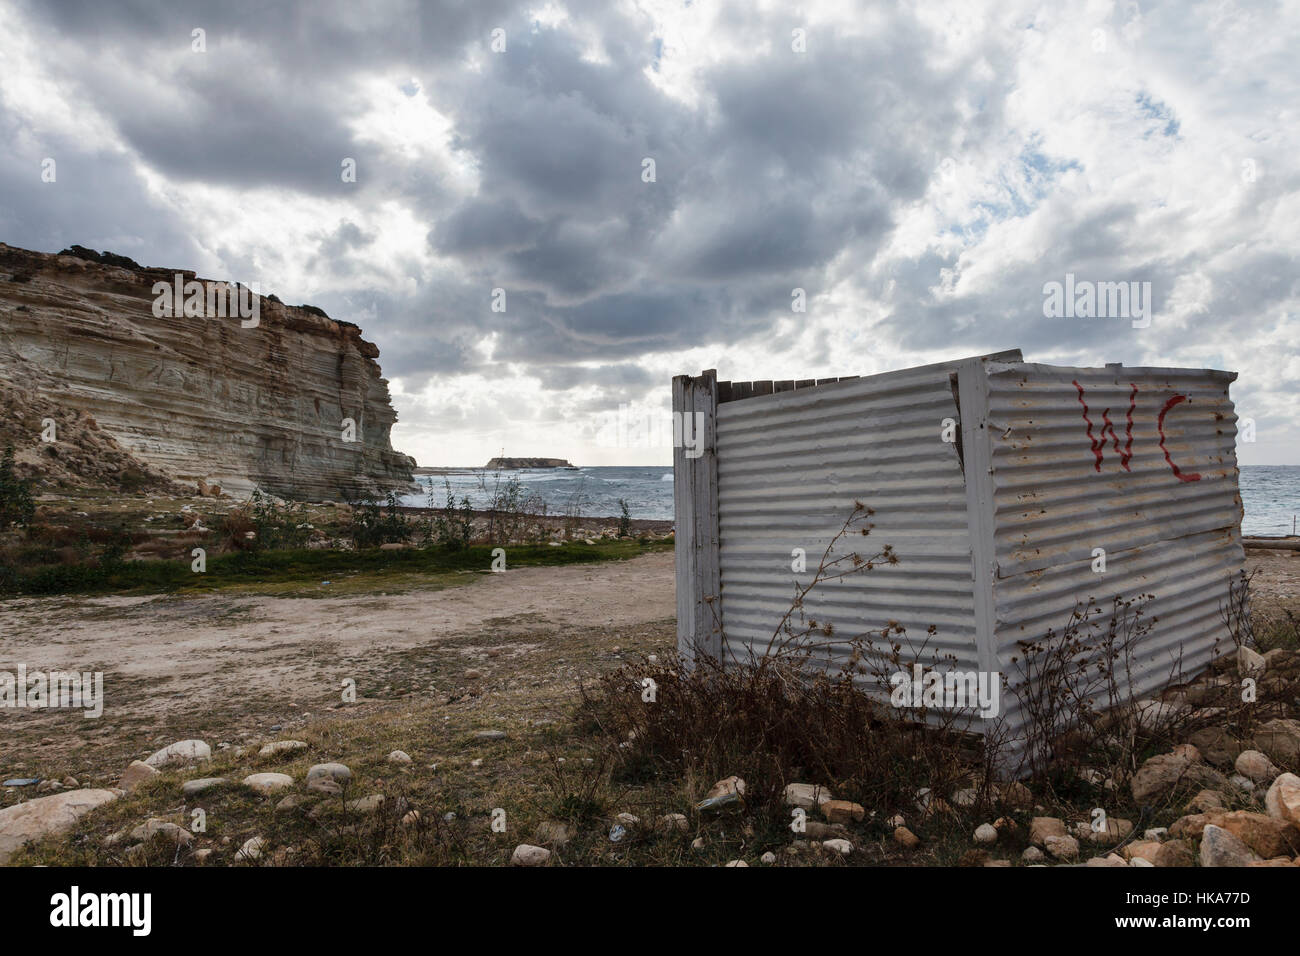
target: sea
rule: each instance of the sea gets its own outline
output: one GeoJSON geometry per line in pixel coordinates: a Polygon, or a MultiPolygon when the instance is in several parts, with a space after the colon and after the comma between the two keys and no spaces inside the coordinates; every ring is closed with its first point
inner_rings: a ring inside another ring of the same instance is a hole
{"type": "MultiPolygon", "coordinates": [[[[621,514],[619,499],[625,500],[632,518],[673,520],[673,487],[671,466],[629,467],[586,467],[575,470],[541,469],[494,473],[476,468],[442,474],[417,476],[418,481],[433,492],[433,506],[442,507],[446,499],[444,479],[457,501],[466,496],[475,508],[483,508],[511,477],[519,479],[519,493],[532,502],[523,510],[540,511],[543,505],[547,514],[615,517],[621,514]]],[[[1258,536],[1286,536],[1300,529],[1300,466],[1241,466],[1239,484],[1244,511],[1242,534],[1258,536]]],[[[402,503],[413,506],[428,506],[428,492],[406,497],[402,503]]]]}

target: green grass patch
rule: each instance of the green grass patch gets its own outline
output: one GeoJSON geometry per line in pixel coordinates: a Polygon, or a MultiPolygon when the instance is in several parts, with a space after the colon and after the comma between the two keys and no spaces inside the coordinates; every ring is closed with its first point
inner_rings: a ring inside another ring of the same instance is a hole
{"type": "MultiPolygon", "coordinates": [[[[388,590],[449,586],[465,573],[490,572],[493,547],[475,546],[456,550],[440,548],[396,550],[289,550],[240,552],[208,556],[205,573],[192,572],[190,561],[144,561],[48,566],[30,570],[8,568],[0,583],[0,595],[49,595],[75,593],[188,593],[233,589],[275,594],[295,593],[322,597],[380,588],[388,590]],[[330,587],[322,588],[322,581],[330,581],[330,587]]],[[[561,545],[520,545],[505,547],[507,568],[566,565],[626,559],[673,547],[672,538],[660,541],[625,539],[561,545]]]]}

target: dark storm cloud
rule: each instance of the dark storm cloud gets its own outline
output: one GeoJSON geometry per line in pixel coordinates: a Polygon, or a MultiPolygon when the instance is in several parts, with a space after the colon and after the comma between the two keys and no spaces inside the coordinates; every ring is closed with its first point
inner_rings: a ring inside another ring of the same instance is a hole
{"type": "MultiPolygon", "coordinates": [[[[126,155],[112,151],[85,147],[74,137],[54,136],[29,146],[11,145],[0,152],[0,240],[24,248],[55,252],[74,244],[112,251],[152,263],[187,268],[201,254],[186,225],[148,193],[126,155]],[[54,182],[42,180],[43,162],[53,160],[54,182]]],[[[0,140],[9,145],[31,140],[17,118],[0,110],[0,140]]]]}
{"type": "Polygon", "coordinates": [[[363,172],[349,188],[354,192],[402,175],[373,144],[358,141],[348,124],[354,78],[371,70],[419,70],[442,59],[453,65],[466,42],[484,37],[515,3],[349,2],[282,4],[242,1],[218,5],[198,1],[119,4],[74,1],[30,4],[24,10],[35,27],[46,30],[50,44],[77,43],[89,54],[59,66],[80,97],[111,118],[126,141],[152,165],[177,180],[251,188],[275,185],[317,195],[337,195],[344,187],[339,173],[344,157],[355,159],[363,172]],[[206,53],[191,52],[193,29],[205,31],[206,53]]]}
{"type": "MultiPolygon", "coordinates": [[[[50,250],[77,242],[124,253],[146,264],[191,267],[202,254],[217,254],[236,276],[306,271],[333,279],[331,290],[309,298],[337,318],[359,320],[381,350],[385,373],[419,386],[457,372],[533,375],[548,391],[591,386],[617,395],[651,386],[643,356],[706,346],[759,346],[777,358],[798,347],[800,363],[828,362],[832,345],[824,327],[801,340],[789,321],[792,287],[814,297],[844,283],[885,319],[861,332],[879,347],[950,354],[1019,345],[1028,356],[1073,355],[1086,362],[1158,353],[1157,347],[1268,331],[1280,304],[1297,297],[1295,255],[1260,243],[1222,251],[1178,243],[1191,214],[1173,212],[1151,226],[1154,197],[1136,187],[1076,208],[1055,200],[1066,178],[1086,170],[1008,104],[1034,90],[1034,77],[1021,73],[1022,41],[1045,14],[1024,14],[1015,30],[973,25],[956,42],[909,12],[872,7],[869,30],[809,27],[805,55],[790,51],[790,15],[725,4],[712,25],[738,53],[696,61],[684,101],[655,86],[666,44],[650,17],[626,6],[583,0],[565,5],[571,18],[553,28],[531,22],[538,4],[496,0],[303,3],[67,0],[16,7],[42,65],[66,97],[120,136],[119,151],[26,127],[15,112],[0,107],[0,134],[21,147],[0,152],[0,240],[50,250]],[[146,188],[139,164],[180,192],[192,185],[301,197],[312,214],[306,248],[286,248],[271,236],[254,250],[209,237],[209,223],[183,221],[146,188]],[[1122,321],[1050,319],[1042,316],[1043,285],[1068,273],[1097,281],[1150,281],[1156,301],[1152,329],[1135,331],[1122,321]],[[970,191],[980,215],[946,214],[904,251],[881,256],[909,212],[930,202],[940,162],[970,158],[991,195],[970,191]],[[450,130],[425,152],[387,141],[364,120],[376,86],[405,103],[430,104],[450,130]],[[999,223],[1029,223],[1040,209],[1052,225],[1043,249],[988,264],[1004,247],[982,242],[999,223]],[[1171,337],[1160,325],[1180,284],[1200,274],[1209,281],[1208,301],[1171,337]],[[386,226],[361,215],[392,205],[413,248],[393,253],[386,226]],[[46,154],[59,159],[59,188],[39,183],[39,161],[46,154]],[[206,29],[208,53],[190,54],[191,29],[206,29]],[[342,158],[358,160],[358,183],[340,182],[342,158]],[[487,50],[495,27],[506,29],[507,53],[487,50]],[[492,289],[507,290],[507,312],[491,312],[492,289]],[[641,179],[645,158],[655,162],[656,182],[641,179]]],[[[1134,116],[1133,136],[1182,149],[1200,121],[1176,83],[1152,83],[1121,99],[1134,116]]],[[[1260,210],[1297,185],[1276,174],[1255,186],[1260,210]]],[[[1152,52],[1187,43],[1150,13],[1152,52]]],[[[1048,110],[1033,121],[1069,127],[1072,117],[1048,110]]],[[[288,302],[307,297],[296,289],[275,289],[288,302]]]]}
{"type": "Polygon", "coordinates": [[[354,223],[349,221],[342,221],[334,231],[321,237],[315,254],[308,260],[307,268],[310,272],[322,268],[329,268],[336,274],[357,275],[366,267],[359,264],[351,254],[372,244],[375,239],[375,235],[366,233],[354,223]]]}
{"type": "MultiPolygon", "coordinates": [[[[542,293],[540,298],[511,299],[510,338],[497,354],[506,359],[634,358],[638,353],[759,337],[789,312],[791,288],[822,286],[826,264],[850,245],[868,262],[892,227],[889,201],[919,197],[935,162],[933,146],[923,151],[888,129],[916,108],[900,90],[859,67],[864,58],[910,65],[912,90],[951,103],[958,93],[959,75],[927,79],[917,61],[924,49],[919,31],[907,22],[887,42],[853,43],[825,37],[816,58],[778,51],[751,63],[713,69],[708,79],[719,108],[711,120],[658,92],[641,72],[655,55],[652,42],[619,46],[613,63],[583,63],[575,36],[550,30],[512,42],[508,57],[489,58],[484,74],[466,87],[457,128],[457,146],[473,156],[481,177],[480,193],[446,213],[430,233],[430,245],[442,254],[464,258],[482,279],[508,289],[542,293]],[[657,182],[645,183],[640,176],[643,157],[655,159],[657,182]]],[[[933,111],[936,130],[952,116],[941,107],[933,111]]]]}
{"type": "MultiPolygon", "coordinates": [[[[386,295],[374,330],[394,373],[432,374],[482,363],[472,346],[482,328],[504,332],[493,358],[511,362],[626,361],[643,353],[760,337],[789,309],[791,287],[819,288],[826,265],[849,245],[869,260],[892,226],[888,200],[919,196],[934,158],[910,140],[930,134],[889,132],[923,94],[950,103],[962,76],[929,74],[921,63],[925,37],[905,15],[885,39],[845,41],[813,30],[807,57],[789,52],[787,31],[738,10],[722,22],[727,29],[774,41],[772,54],[710,68],[705,80],[712,107],[702,112],[666,96],[645,76],[663,48],[641,17],[597,4],[570,7],[600,42],[604,63],[583,58],[589,36],[572,29],[534,29],[523,4],[415,3],[302,5],[265,10],[261,4],[138,3],[114,10],[92,2],[26,6],[26,17],[52,40],[85,44],[88,56],[51,65],[111,122],[145,162],[174,180],[246,188],[279,187],[318,197],[341,195],[340,160],[356,157],[360,173],[351,195],[396,199],[427,221],[429,249],[460,268],[442,269],[411,296],[386,295]],[[478,194],[454,200],[441,178],[377,144],[358,141],[350,112],[356,78],[376,72],[414,76],[432,103],[453,121],[452,147],[477,170],[478,194]],[[507,29],[507,54],[486,53],[481,73],[464,69],[467,44],[484,47],[496,25],[507,29]],[[509,290],[511,309],[485,322],[482,305],[493,286],[509,290]],[[204,28],[209,52],[189,54],[190,30],[204,28]],[[911,92],[881,79],[881,72],[906,71],[911,92]],[[646,157],[655,162],[656,182],[641,179],[646,157]]],[[[364,282],[355,257],[361,238],[356,226],[320,240],[308,267],[364,282]]],[[[950,118],[943,108],[931,111],[936,130],[950,118]]]]}
{"type": "MultiPolygon", "coordinates": [[[[540,367],[538,371],[543,387],[552,390],[565,390],[580,386],[597,386],[618,392],[640,394],[652,387],[661,383],[647,370],[633,363],[585,367],[570,365],[552,365],[540,367]]],[[[608,407],[608,400],[602,399],[605,403],[602,407],[608,407]]]]}

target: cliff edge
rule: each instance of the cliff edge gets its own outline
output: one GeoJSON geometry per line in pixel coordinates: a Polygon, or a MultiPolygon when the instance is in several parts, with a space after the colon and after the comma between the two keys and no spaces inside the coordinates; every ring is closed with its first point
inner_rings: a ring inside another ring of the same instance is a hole
{"type": "Polygon", "coordinates": [[[14,444],[20,469],[49,485],[136,489],[173,483],[220,485],[224,491],[242,495],[257,487],[283,497],[325,500],[411,487],[415,460],[391,449],[390,430],[396,419],[375,346],[362,338],[358,326],[331,319],[313,306],[293,306],[182,270],[140,267],[130,259],[76,247],[57,255],[34,252],[0,244],[0,392],[6,406],[0,420],[0,444],[14,444]],[[222,308],[223,295],[235,303],[255,306],[255,320],[222,308]],[[169,284],[180,294],[159,313],[160,284],[169,284]],[[194,302],[218,303],[217,309],[186,308],[185,296],[194,302]]]}

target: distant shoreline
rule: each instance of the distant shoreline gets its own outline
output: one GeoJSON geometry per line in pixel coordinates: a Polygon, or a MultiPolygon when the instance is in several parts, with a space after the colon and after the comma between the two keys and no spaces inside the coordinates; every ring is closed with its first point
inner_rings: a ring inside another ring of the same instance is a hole
{"type": "Polygon", "coordinates": [[[521,470],[538,471],[556,471],[579,470],[590,467],[658,468],[672,469],[672,462],[662,464],[640,465],[611,465],[593,466],[571,465],[564,467],[552,467],[500,468],[484,466],[423,466],[412,469],[412,474],[416,476],[425,475],[466,474],[472,473],[521,470]]]}
{"type": "MultiPolygon", "coordinates": [[[[570,525],[588,532],[598,533],[603,528],[612,524],[617,524],[621,519],[617,516],[587,515],[569,516],[558,514],[541,515],[525,511],[518,516],[558,527],[570,525]]],[[[630,530],[634,532],[654,532],[662,535],[673,532],[674,520],[668,519],[630,518],[629,523],[630,530]]],[[[397,509],[400,513],[417,516],[445,514],[447,509],[440,507],[399,505],[397,509]]],[[[472,514],[475,519],[486,519],[494,513],[485,509],[473,509],[472,514]]]]}

